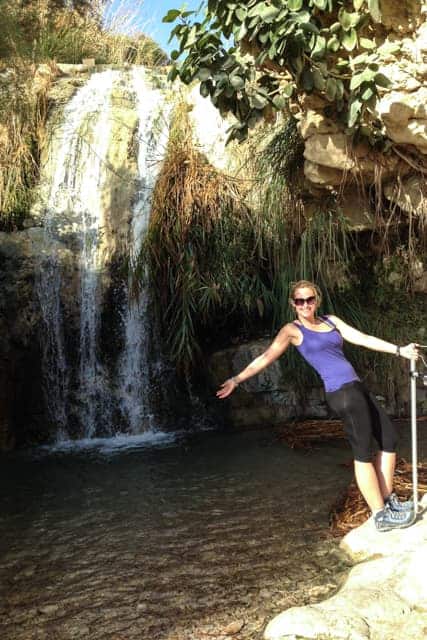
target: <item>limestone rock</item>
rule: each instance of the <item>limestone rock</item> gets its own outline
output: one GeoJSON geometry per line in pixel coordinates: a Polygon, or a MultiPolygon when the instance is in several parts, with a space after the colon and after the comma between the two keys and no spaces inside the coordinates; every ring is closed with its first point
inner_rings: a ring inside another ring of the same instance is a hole
{"type": "Polygon", "coordinates": [[[387,135],[395,142],[399,143],[412,144],[419,148],[423,153],[427,153],[427,87],[422,87],[416,91],[409,93],[397,91],[392,91],[384,95],[377,103],[376,110],[379,115],[383,120],[386,128],[387,135]]]}
{"type": "MultiPolygon", "coordinates": [[[[244,427],[279,424],[297,417],[325,418],[329,413],[325,403],[323,391],[321,386],[307,390],[306,398],[304,403],[298,401],[297,395],[283,377],[280,361],[276,361],[258,375],[250,379],[243,384],[228,398],[224,408],[227,412],[227,420],[235,426],[244,427]]],[[[216,388],[234,372],[240,371],[252,360],[265,350],[270,343],[270,340],[259,340],[216,352],[210,357],[209,368],[213,387],[216,388]]]]}
{"type": "Polygon", "coordinates": [[[322,114],[311,109],[308,109],[301,117],[298,126],[301,136],[306,139],[316,134],[319,135],[340,132],[337,123],[326,117],[322,114]]]}
{"type": "MultiPolygon", "coordinates": [[[[369,520],[359,527],[349,532],[344,538],[341,544],[341,548],[354,560],[361,561],[378,555],[387,556],[391,556],[414,549],[427,541],[427,522],[421,518],[415,524],[406,529],[389,531],[386,535],[379,535],[376,531],[371,520],[369,520]],[[386,540],[387,544],[383,544],[386,540]]],[[[427,508],[427,497],[425,496],[422,501],[423,508],[427,508]]]]}
{"type": "Polygon", "coordinates": [[[396,204],[403,210],[416,215],[423,216],[427,216],[427,191],[426,180],[418,175],[412,175],[407,179],[397,182],[389,182],[384,187],[384,194],[387,199],[396,204]]]}
{"type": "Polygon", "coordinates": [[[310,137],[306,140],[304,154],[305,159],[310,161],[333,169],[348,170],[354,168],[354,161],[350,156],[349,142],[347,136],[343,133],[334,133],[332,134],[316,134],[310,137]]]}
{"type": "Polygon", "coordinates": [[[343,183],[344,179],[343,171],[324,166],[306,159],[304,165],[304,175],[310,182],[317,185],[328,186],[328,187],[337,186],[343,183]]]}
{"type": "MultiPolygon", "coordinates": [[[[304,607],[294,607],[276,616],[266,627],[264,635],[265,640],[317,639],[328,638],[351,640],[395,640],[400,637],[409,640],[419,640],[424,637],[427,626],[427,582],[425,578],[425,567],[427,563],[427,521],[420,515],[417,522],[409,528],[382,533],[376,531],[371,518],[361,527],[349,532],[340,545],[358,563],[351,571],[346,582],[338,593],[322,603],[304,607]]],[[[423,513],[427,507],[427,495],[421,502],[423,513]]]]}

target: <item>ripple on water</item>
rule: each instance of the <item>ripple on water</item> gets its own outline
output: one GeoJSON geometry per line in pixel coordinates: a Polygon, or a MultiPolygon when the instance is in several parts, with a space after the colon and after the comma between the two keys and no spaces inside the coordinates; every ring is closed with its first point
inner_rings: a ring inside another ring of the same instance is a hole
{"type": "Polygon", "coordinates": [[[1,464],[0,500],[3,516],[0,520],[1,635],[8,640],[70,639],[115,640],[198,640],[219,637],[229,623],[237,620],[245,625],[238,636],[247,640],[260,637],[265,621],[284,607],[320,599],[336,587],[340,574],[346,567],[334,541],[327,537],[329,507],[349,481],[349,471],[341,464],[350,457],[347,448],[329,446],[308,452],[289,451],[272,434],[251,433],[233,435],[209,433],[190,437],[162,434],[74,444],[28,454],[7,454],[1,464]]]}

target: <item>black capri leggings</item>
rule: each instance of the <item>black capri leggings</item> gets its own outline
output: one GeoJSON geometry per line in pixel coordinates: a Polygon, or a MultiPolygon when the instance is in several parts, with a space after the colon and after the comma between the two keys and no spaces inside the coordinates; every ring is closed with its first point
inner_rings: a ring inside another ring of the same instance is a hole
{"type": "Polygon", "coordinates": [[[397,430],[384,410],[379,404],[373,394],[368,391],[361,382],[355,381],[343,385],[340,389],[326,394],[326,400],[330,407],[344,423],[344,431],[348,437],[353,450],[355,460],[362,462],[368,462],[372,461],[376,443],[379,450],[392,453],[396,451],[398,440],[397,430]]]}

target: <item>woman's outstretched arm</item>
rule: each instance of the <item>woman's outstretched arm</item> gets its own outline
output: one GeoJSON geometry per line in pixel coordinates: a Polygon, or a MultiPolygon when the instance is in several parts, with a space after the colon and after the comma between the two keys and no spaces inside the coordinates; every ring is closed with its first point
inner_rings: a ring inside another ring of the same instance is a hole
{"type": "Polygon", "coordinates": [[[222,399],[230,395],[239,384],[259,373],[280,357],[286,351],[296,333],[291,324],[287,324],[281,329],[272,343],[261,355],[256,358],[244,369],[241,372],[224,382],[216,394],[218,398],[222,399]]]}
{"type": "Polygon", "coordinates": [[[334,323],[344,339],[349,342],[373,350],[396,355],[400,355],[408,359],[418,358],[418,351],[416,343],[411,343],[405,346],[401,346],[388,342],[376,337],[368,335],[352,327],[336,316],[329,315],[330,320],[334,323]]]}

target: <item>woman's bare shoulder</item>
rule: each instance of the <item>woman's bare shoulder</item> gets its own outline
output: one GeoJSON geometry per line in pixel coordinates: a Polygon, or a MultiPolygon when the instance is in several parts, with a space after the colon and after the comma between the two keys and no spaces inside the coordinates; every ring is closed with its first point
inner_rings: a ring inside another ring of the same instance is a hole
{"type": "Polygon", "coordinates": [[[289,322],[283,326],[280,332],[289,337],[299,337],[299,330],[297,326],[294,322],[289,322]]]}

